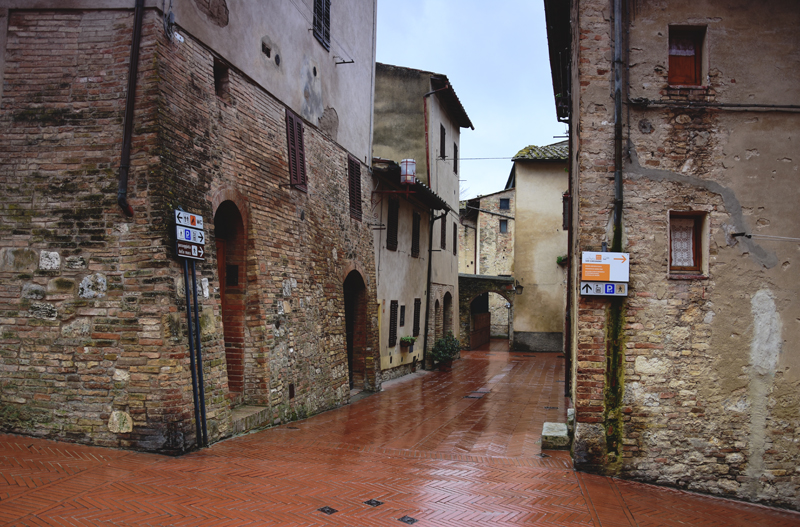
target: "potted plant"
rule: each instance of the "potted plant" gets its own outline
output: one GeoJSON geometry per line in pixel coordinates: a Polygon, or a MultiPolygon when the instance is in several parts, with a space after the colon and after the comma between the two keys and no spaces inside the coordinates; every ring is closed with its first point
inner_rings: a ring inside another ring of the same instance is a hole
{"type": "Polygon", "coordinates": [[[416,340],[416,337],[410,336],[404,336],[400,338],[400,342],[401,348],[410,348],[409,351],[413,351],[413,346],[416,340]]]}
{"type": "Polygon", "coordinates": [[[453,360],[460,352],[461,346],[460,342],[450,331],[446,336],[441,338],[436,341],[431,351],[431,357],[435,362],[439,363],[440,370],[445,371],[449,371],[453,360]]]}

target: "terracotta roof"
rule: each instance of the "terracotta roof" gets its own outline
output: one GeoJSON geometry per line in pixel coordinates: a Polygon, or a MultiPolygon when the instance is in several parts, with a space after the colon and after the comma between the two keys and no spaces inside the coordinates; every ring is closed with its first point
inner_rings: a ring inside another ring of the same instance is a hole
{"type": "Polygon", "coordinates": [[[530,145],[519,151],[512,159],[513,161],[524,160],[550,160],[567,161],[569,153],[568,141],[563,141],[552,145],[542,146],[530,145]]]}
{"type": "MultiPolygon", "coordinates": [[[[452,210],[446,202],[424,183],[415,177],[415,184],[409,186],[410,194],[415,198],[427,206],[434,210],[444,210],[448,212],[452,210]]],[[[400,166],[396,161],[375,157],[373,160],[372,170],[374,175],[380,176],[389,183],[396,189],[405,189],[406,187],[400,183],[400,166]]]]}

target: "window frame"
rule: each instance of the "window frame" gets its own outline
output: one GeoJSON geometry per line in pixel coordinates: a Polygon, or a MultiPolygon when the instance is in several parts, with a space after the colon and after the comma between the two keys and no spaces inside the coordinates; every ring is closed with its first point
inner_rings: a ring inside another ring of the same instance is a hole
{"type": "Polygon", "coordinates": [[[706,31],[706,26],[677,26],[668,27],[668,61],[667,76],[669,86],[700,87],[704,86],[704,71],[706,31]],[[693,55],[674,52],[679,45],[679,41],[684,44],[689,42],[693,48],[693,55]],[[683,57],[694,57],[693,64],[689,65],[691,61],[683,57]],[[687,75],[687,70],[692,70],[691,79],[687,75]]]}
{"type": "Polygon", "coordinates": [[[398,300],[390,300],[389,332],[388,347],[395,347],[397,344],[397,336],[398,330],[397,326],[398,318],[398,300]]]}
{"type": "Polygon", "coordinates": [[[671,278],[693,278],[706,277],[707,273],[707,263],[708,259],[706,249],[706,226],[708,214],[704,211],[669,211],[668,234],[668,273],[671,278]],[[692,231],[692,240],[693,244],[692,251],[695,265],[691,266],[679,266],[673,265],[673,221],[676,219],[690,219],[694,220],[692,231]]]}
{"type": "Polygon", "coordinates": [[[420,324],[421,302],[421,298],[415,298],[414,302],[413,323],[412,336],[416,337],[420,335],[420,324]]]}
{"type": "Polygon", "coordinates": [[[287,147],[288,147],[290,186],[303,191],[307,191],[307,175],[305,163],[304,140],[303,142],[304,129],[302,120],[287,107],[286,113],[287,147]]]}
{"type": "Polygon", "coordinates": [[[453,247],[452,249],[453,255],[457,255],[458,239],[458,223],[454,221],[453,224],[453,247]]]}
{"type": "Polygon", "coordinates": [[[349,205],[350,217],[360,222],[363,216],[362,204],[361,173],[361,165],[359,161],[351,155],[348,155],[348,177],[349,205]]]}
{"type": "Polygon", "coordinates": [[[405,325],[405,319],[406,305],[400,305],[399,310],[399,327],[404,327],[405,325]]]}
{"type": "Polygon", "coordinates": [[[507,234],[508,232],[508,220],[506,219],[500,219],[499,222],[499,233],[503,234],[507,234]]]}
{"type": "Polygon", "coordinates": [[[439,157],[442,159],[446,159],[446,130],[443,124],[440,122],[440,150],[439,157]]]}
{"type": "Polygon", "coordinates": [[[313,35],[327,51],[330,51],[330,14],[331,0],[314,0],[313,17],[313,35]]]}
{"type": "Polygon", "coordinates": [[[386,248],[391,251],[396,251],[398,247],[398,234],[399,200],[391,197],[388,200],[387,223],[387,231],[386,248]]]}
{"type": "Polygon", "coordinates": [[[454,174],[458,175],[458,146],[456,142],[454,142],[453,145],[453,164],[454,174]]]}
{"type": "Polygon", "coordinates": [[[500,198],[499,201],[499,210],[510,210],[510,198],[500,198]]]}
{"type": "Polygon", "coordinates": [[[445,215],[441,220],[440,247],[443,251],[447,249],[447,221],[445,215]]]}
{"type": "Polygon", "coordinates": [[[412,215],[412,231],[411,254],[412,258],[419,258],[420,252],[420,240],[421,218],[421,213],[414,211],[412,215]]]}

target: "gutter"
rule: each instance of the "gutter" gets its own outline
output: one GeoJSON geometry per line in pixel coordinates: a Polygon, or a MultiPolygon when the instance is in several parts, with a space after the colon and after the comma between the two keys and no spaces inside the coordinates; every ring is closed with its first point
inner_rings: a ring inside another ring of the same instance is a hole
{"type": "Polygon", "coordinates": [[[125,216],[134,217],[134,212],[127,200],[128,177],[130,166],[130,154],[133,131],[133,119],[134,115],[136,83],[144,12],[144,0],[136,0],[134,15],[134,26],[129,68],[123,135],[121,158],[119,170],[118,191],[117,202],[125,216]]]}

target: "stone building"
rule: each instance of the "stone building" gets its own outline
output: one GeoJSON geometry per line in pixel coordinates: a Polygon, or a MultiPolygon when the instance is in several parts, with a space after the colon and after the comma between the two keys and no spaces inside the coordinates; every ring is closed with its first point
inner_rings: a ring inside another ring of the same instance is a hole
{"type": "Polygon", "coordinates": [[[797,277],[800,210],[797,205],[800,117],[800,12],[795,1],[742,2],[670,0],[655,2],[611,0],[544,0],[558,119],[569,123],[571,208],[568,348],[573,358],[572,395],[577,412],[573,452],[577,468],[763,503],[800,509],[800,352],[800,294],[797,277]],[[630,278],[627,297],[580,296],[581,252],[604,250],[629,254],[630,278]]]}
{"type": "Polygon", "coordinates": [[[350,385],[380,389],[373,234],[364,212],[369,209],[375,3],[351,0],[260,3],[241,0],[178,0],[166,3],[174,12],[161,12],[164,2],[133,0],[0,2],[0,189],[0,314],[1,426],[4,431],[117,447],[178,454],[197,445],[185,308],[183,263],[176,257],[174,211],[180,207],[204,218],[205,260],[197,263],[208,437],[212,442],[248,427],[284,422],[349,402],[350,385]]]}
{"type": "Polygon", "coordinates": [[[524,293],[516,298],[514,310],[514,324],[513,346],[514,350],[562,352],[566,301],[566,274],[564,268],[568,248],[567,231],[564,223],[563,204],[568,185],[567,162],[569,145],[566,141],[546,146],[531,145],[519,151],[513,158],[514,163],[506,188],[516,190],[516,230],[514,238],[514,277],[524,288],[524,293]]]}
{"type": "Polygon", "coordinates": [[[376,255],[378,301],[381,312],[380,348],[381,368],[388,378],[407,372],[410,363],[427,358],[427,352],[436,340],[451,331],[458,337],[459,328],[455,320],[459,298],[458,285],[458,245],[459,153],[461,128],[474,128],[447,76],[415,69],[376,63],[373,150],[376,160],[372,197],[374,214],[379,220],[373,236],[376,255]],[[406,190],[399,182],[398,164],[405,159],[415,160],[416,182],[406,190]],[[424,338],[415,343],[412,351],[401,348],[399,339],[404,336],[415,336],[419,331],[424,338]],[[416,317],[417,309],[421,310],[419,327],[409,320],[416,317]]]}

